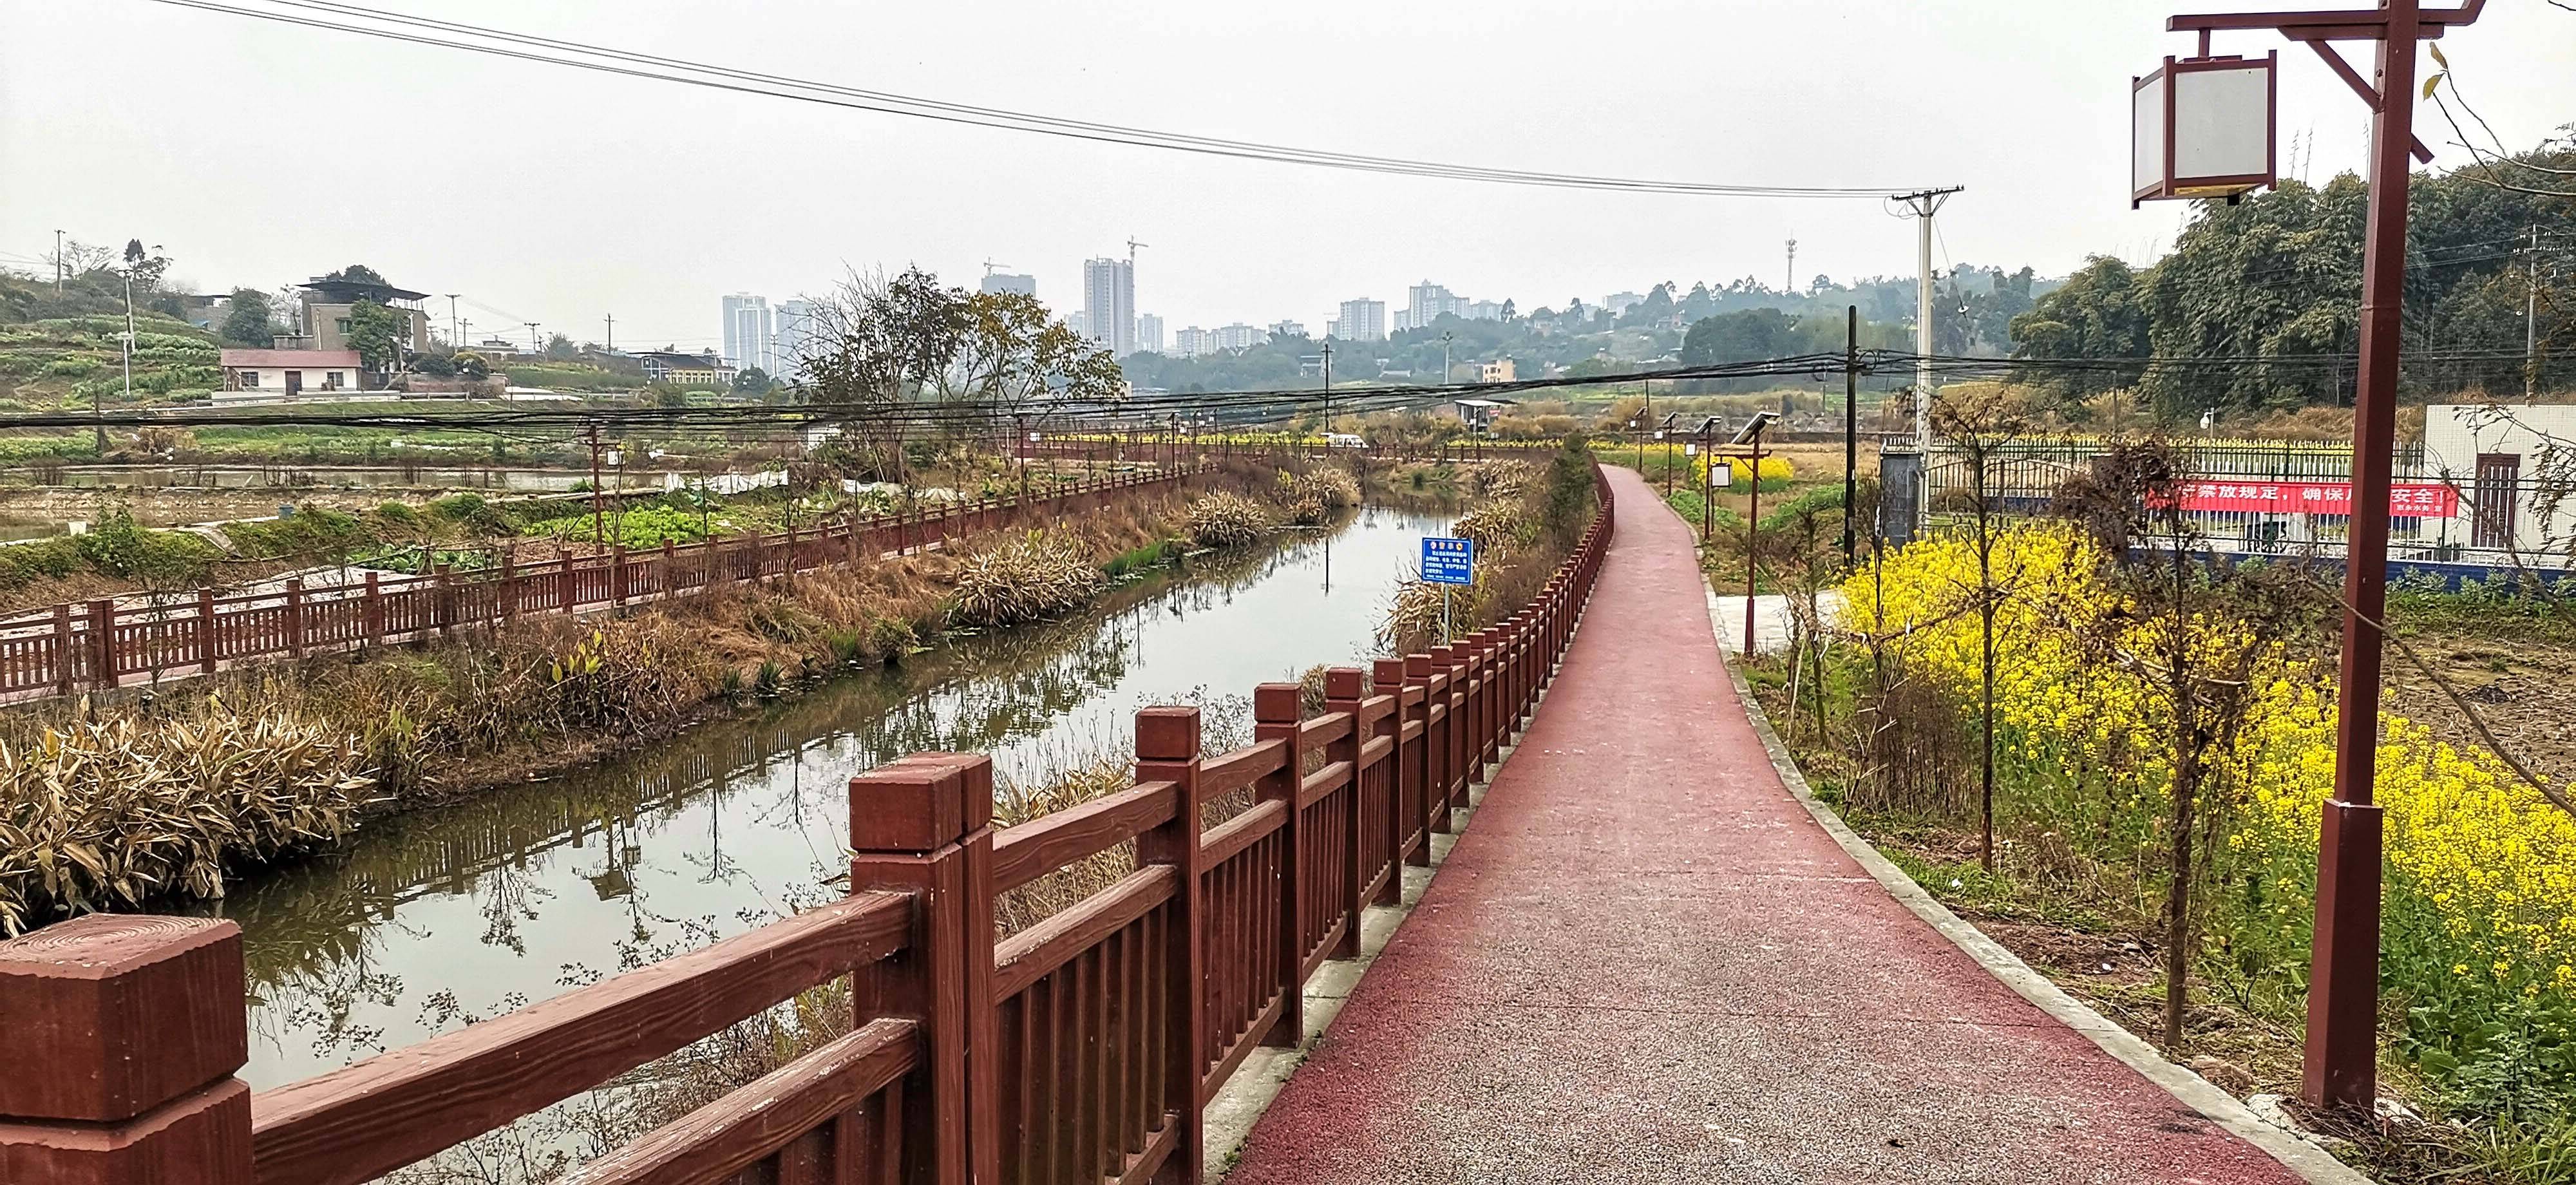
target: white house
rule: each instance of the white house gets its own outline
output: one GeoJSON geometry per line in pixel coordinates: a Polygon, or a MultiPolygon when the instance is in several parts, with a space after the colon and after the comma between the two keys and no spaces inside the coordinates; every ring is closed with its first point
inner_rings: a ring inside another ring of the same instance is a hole
{"type": "Polygon", "coordinates": [[[2449,540],[2472,549],[2465,559],[2478,560],[2477,552],[2515,551],[2545,567],[2547,554],[2564,555],[2576,529],[2576,461],[2576,405],[2469,404],[2427,407],[2421,480],[2446,482],[2460,491],[2458,512],[2447,533],[2449,540]]]}
{"type": "Polygon", "coordinates": [[[215,398],[220,402],[291,398],[323,392],[355,391],[359,388],[360,355],[356,350],[222,349],[219,358],[223,382],[215,398]]]}

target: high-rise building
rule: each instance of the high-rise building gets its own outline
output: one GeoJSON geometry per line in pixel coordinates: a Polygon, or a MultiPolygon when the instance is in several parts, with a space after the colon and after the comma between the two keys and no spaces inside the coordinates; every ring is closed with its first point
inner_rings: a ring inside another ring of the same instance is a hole
{"type": "Polygon", "coordinates": [[[1468,320],[1499,321],[1504,319],[1503,309],[1505,302],[1479,300],[1469,302],[1465,310],[1461,315],[1468,320]]]}
{"type": "Polygon", "coordinates": [[[1087,339],[1091,338],[1087,311],[1076,309],[1066,319],[1068,325],[1077,334],[1087,339]]]}
{"type": "Polygon", "coordinates": [[[1157,314],[1140,314],[1137,319],[1136,349],[1146,352],[1163,353],[1165,329],[1163,319],[1157,314]]]}
{"type": "Polygon", "coordinates": [[[723,359],[738,370],[757,367],[769,372],[775,363],[772,312],[766,298],[746,293],[737,293],[723,298],[723,359]]]}
{"type": "Polygon", "coordinates": [[[1023,274],[987,272],[979,282],[979,291],[986,294],[1001,293],[1014,293],[1035,297],[1035,281],[1033,275],[1023,274]]]}
{"type": "Polygon", "coordinates": [[[1212,353],[1215,347],[1208,332],[1196,326],[1191,326],[1180,330],[1174,335],[1174,352],[1178,357],[1193,358],[1212,353]]]}
{"type": "Polygon", "coordinates": [[[1084,263],[1084,308],[1089,336],[1116,355],[1123,356],[1135,351],[1135,317],[1133,264],[1125,259],[1099,258],[1084,263]]]}
{"type": "Polygon", "coordinates": [[[1364,298],[1341,302],[1334,336],[1351,341],[1378,341],[1387,339],[1386,302],[1364,298]]]}
{"type": "Polygon", "coordinates": [[[802,375],[805,361],[816,351],[817,336],[812,302],[800,299],[782,301],[775,310],[773,350],[776,367],[771,372],[774,378],[793,380],[802,375]]]}
{"type": "Polygon", "coordinates": [[[1601,306],[1613,317],[1621,315],[1630,308],[1643,302],[1645,296],[1632,292],[1620,292],[1606,295],[1601,306]]]}
{"type": "Polygon", "coordinates": [[[1446,287],[1426,280],[1408,289],[1408,304],[1397,319],[1397,330],[1428,328],[1444,315],[1467,317],[1470,301],[1451,293],[1446,287]]]}
{"type": "Polygon", "coordinates": [[[1274,338],[1302,338],[1308,336],[1308,332],[1303,323],[1292,319],[1284,319],[1269,326],[1269,333],[1274,338]]]}
{"type": "Polygon", "coordinates": [[[1212,332],[1212,345],[1220,350],[1243,350],[1262,344],[1265,336],[1262,330],[1251,325],[1239,322],[1220,327],[1212,332]]]}

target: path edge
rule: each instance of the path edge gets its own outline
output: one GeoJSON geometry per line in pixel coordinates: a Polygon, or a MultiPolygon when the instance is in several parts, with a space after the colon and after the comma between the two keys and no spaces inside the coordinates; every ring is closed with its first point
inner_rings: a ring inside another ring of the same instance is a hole
{"type": "Polygon", "coordinates": [[[2375,1185],[2369,1177],[2301,1137],[2261,1119],[2247,1104],[2185,1067],[2166,1059],[2145,1041],[2078,1000],[1940,902],[1818,800],[1758,702],[1748,681],[1724,650],[1718,596],[1713,587],[1705,589],[1712,636],[1719,641],[1720,660],[1738,700],[1784,785],[1826,833],[1895,899],[1999,981],[2055,1019],[2089,1038],[2100,1048],[2207,1119],[2269,1155],[2311,1185],[2375,1185]]]}

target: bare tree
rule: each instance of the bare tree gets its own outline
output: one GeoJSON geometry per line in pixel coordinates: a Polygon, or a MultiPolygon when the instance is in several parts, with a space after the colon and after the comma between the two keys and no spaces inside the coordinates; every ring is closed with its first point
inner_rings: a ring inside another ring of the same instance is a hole
{"type": "Polygon", "coordinates": [[[2085,528],[2100,548],[2104,580],[2119,593],[2120,607],[2106,614],[2077,616],[2060,607],[2044,606],[2081,643],[2078,650],[2133,677],[2163,709],[2171,769],[2165,926],[2165,992],[2162,1043],[2170,1055],[2182,1042],[2196,916],[2193,887],[2209,863],[2204,851],[2222,829],[2234,770],[2225,759],[2266,685],[2265,667],[2281,662],[2296,641],[2313,636],[2327,608],[2303,562],[2232,563],[2213,555],[2180,494],[2188,473],[2183,452],[2165,441],[2115,444],[2096,460],[2092,472],[2067,482],[2057,494],[2056,510],[2085,528]]]}
{"type": "Polygon", "coordinates": [[[1975,587],[1961,590],[1971,595],[1980,623],[1980,710],[1981,767],[1980,780],[1980,866],[1990,874],[1994,868],[1995,695],[1997,663],[1996,624],[1997,614],[2023,577],[2017,560],[2008,572],[1997,572],[1996,551],[2003,525],[2001,495],[1997,488],[1996,463],[2010,445],[2030,434],[2034,421],[2026,409],[1999,383],[1949,388],[1935,397],[1929,413],[1933,432],[1963,458],[1970,478],[1964,497],[1977,571],[1975,587]]]}

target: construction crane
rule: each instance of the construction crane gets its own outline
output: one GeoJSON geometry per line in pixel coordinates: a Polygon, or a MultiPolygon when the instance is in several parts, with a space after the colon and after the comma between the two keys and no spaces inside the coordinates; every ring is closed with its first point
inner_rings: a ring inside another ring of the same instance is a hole
{"type": "Polygon", "coordinates": [[[986,276],[993,274],[999,269],[1011,266],[1007,264],[1000,264],[989,258],[983,262],[986,276]]]}
{"type": "Polygon", "coordinates": [[[1131,236],[1125,241],[1129,251],[1128,260],[1132,271],[1135,261],[1135,254],[1138,249],[1151,246],[1137,241],[1131,236]]]}

